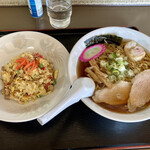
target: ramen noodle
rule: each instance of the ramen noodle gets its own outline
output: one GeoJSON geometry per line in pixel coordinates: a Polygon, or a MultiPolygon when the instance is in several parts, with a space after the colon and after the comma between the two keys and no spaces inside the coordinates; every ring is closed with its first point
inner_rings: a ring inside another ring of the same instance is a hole
{"type": "MultiPolygon", "coordinates": [[[[97,93],[97,91],[106,93],[105,101],[103,102],[97,103],[101,106],[112,110],[119,110],[119,112],[124,112],[128,112],[127,106],[128,100],[129,92],[127,96],[126,101],[123,105],[121,105],[117,102],[113,104],[115,105],[109,105],[113,102],[106,103],[105,102],[108,97],[109,93],[113,93],[113,89],[116,84],[119,88],[119,84],[116,83],[120,83],[121,86],[126,84],[127,83],[129,84],[126,86],[130,91],[130,86],[129,85],[133,83],[133,78],[134,80],[135,76],[144,71],[150,69],[150,57],[148,53],[137,43],[134,41],[129,40],[127,41],[123,40],[118,43],[113,42],[115,41],[108,42],[104,40],[105,41],[99,41],[104,45],[106,49],[105,50],[102,54],[95,58],[86,62],[79,60],[78,67],[78,77],[82,77],[87,76],[93,79],[95,83],[95,91],[94,96],[90,97],[93,99],[97,93]],[[108,89],[108,94],[106,91],[106,89],[108,89]],[[120,82],[120,81],[124,81],[125,82],[120,82]],[[105,92],[102,90],[105,89],[105,92]],[[122,110],[120,111],[120,107],[122,110]]],[[[94,41],[92,36],[92,41],[88,40],[86,42],[85,40],[86,46],[90,47],[90,46],[98,43],[97,41],[101,39],[99,38],[98,38],[94,41]]],[[[110,96],[114,97],[116,96],[112,95],[110,96]]],[[[98,97],[102,97],[101,95],[98,97]]]]}

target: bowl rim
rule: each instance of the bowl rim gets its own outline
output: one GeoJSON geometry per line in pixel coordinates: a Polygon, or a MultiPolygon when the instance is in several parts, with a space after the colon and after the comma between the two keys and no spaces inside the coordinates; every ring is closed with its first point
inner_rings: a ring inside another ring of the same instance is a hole
{"type": "MultiPolygon", "coordinates": [[[[27,39],[34,39],[36,36],[36,40],[41,40],[41,38],[50,40],[52,43],[56,43],[58,46],[62,48],[63,54],[65,58],[67,58],[65,61],[64,59],[64,66],[66,71],[68,71],[67,65],[68,63],[68,61],[66,60],[69,59],[69,53],[65,46],[59,41],[53,37],[47,34],[41,32],[33,31],[15,31],[17,32],[10,33],[5,35],[0,38],[0,41],[6,41],[8,37],[9,38],[13,39],[14,36],[19,35],[24,35],[26,40],[27,39]],[[31,35],[31,36],[27,37],[25,36],[31,35]],[[37,37],[41,37],[40,39],[37,37]]],[[[40,107],[37,107],[37,109],[35,109],[36,114],[35,115],[32,111],[31,114],[32,115],[25,115],[25,113],[20,115],[20,114],[15,113],[9,116],[8,116],[9,114],[6,110],[6,117],[4,116],[0,116],[0,120],[6,122],[24,122],[33,120],[38,118],[42,116],[47,113],[50,109],[52,109],[50,105],[54,105],[55,104],[50,104],[49,103],[42,105],[44,106],[42,110],[41,109],[40,107]],[[16,117],[14,116],[19,116],[21,117],[16,117]]],[[[63,96],[64,96],[70,86],[70,82],[68,80],[68,73],[67,75],[65,71],[64,74],[63,72],[65,78],[63,82],[66,80],[65,86],[62,89],[64,90],[61,90],[63,96]]],[[[59,101],[61,100],[61,96],[59,99],[60,99],[59,101]]],[[[32,103],[32,102],[33,101],[29,102],[32,103]]],[[[37,105],[36,102],[35,105],[37,105]]],[[[23,106],[21,105],[20,105],[21,107],[23,106]]],[[[64,85],[64,83],[62,84],[64,85]]],[[[48,96],[47,94],[46,96],[48,96]]]]}
{"type": "MultiPolygon", "coordinates": [[[[101,107],[97,104],[88,98],[84,98],[80,100],[88,107],[96,113],[108,119],[115,121],[128,123],[132,123],[144,121],[150,119],[150,115],[145,115],[148,113],[150,113],[150,108],[148,107],[140,111],[133,113],[128,114],[124,113],[121,113],[110,111],[101,107]]],[[[72,76],[71,63],[70,63],[76,48],[80,43],[81,41],[85,41],[86,38],[90,35],[95,33],[96,35],[97,31],[100,36],[99,32],[100,32],[106,29],[107,30],[114,30],[112,29],[119,30],[126,30],[139,35],[143,36],[149,40],[150,42],[150,37],[147,35],[139,31],[134,30],[126,27],[110,26],[109,27],[105,27],[97,29],[94,30],[86,34],[79,39],[73,47],[70,53],[68,62],[68,70],[69,78],[71,83],[71,85],[76,77],[77,79],[77,74],[74,77],[72,76]]],[[[76,72],[77,72],[77,68],[76,67],[76,72]]]]}

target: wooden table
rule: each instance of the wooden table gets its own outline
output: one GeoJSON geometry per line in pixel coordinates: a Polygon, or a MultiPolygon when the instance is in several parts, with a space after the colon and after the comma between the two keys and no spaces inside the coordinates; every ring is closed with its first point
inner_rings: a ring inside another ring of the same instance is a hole
{"type": "MultiPolygon", "coordinates": [[[[70,26],[67,28],[84,28],[95,27],[116,26],[135,26],[139,28],[141,32],[150,35],[150,7],[111,7],[91,6],[73,6],[72,20],[70,26]]],[[[46,11],[46,9],[44,6],[44,15],[39,19],[35,19],[31,17],[28,7],[0,7],[0,30],[24,30],[45,29],[53,29],[50,24],[49,21],[46,11]]]]}
{"type": "MultiPolygon", "coordinates": [[[[68,108],[44,126],[42,126],[35,120],[27,122],[21,123],[14,123],[0,122],[0,150],[33,150],[68,149],[73,149],[100,148],[106,148],[114,146],[129,146],[150,145],[150,120],[139,123],[122,123],[110,120],[100,116],[91,110],[81,102],[80,102],[68,108]]],[[[9,30],[40,30],[40,31],[50,35],[57,39],[70,51],[73,46],[79,38],[88,32],[97,27],[110,26],[135,26],[139,28],[139,30],[150,35],[150,23],[149,19],[150,9],[149,7],[116,7],[84,6],[74,6],[73,11],[72,20],[70,25],[67,30],[59,32],[55,30],[50,26],[48,18],[46,14],[46,9],[44,12],[44,16],[38,19],[35,19],[31,17],[27,7],[11,7],[13,8],[6,7],[0,8],[0,31],[9,30]],[[64,34],[63,32],[67,33],[69,34],[64,34]]],[[[1,31],[0,36],[7,32],[2,33],[1,31]]]]}

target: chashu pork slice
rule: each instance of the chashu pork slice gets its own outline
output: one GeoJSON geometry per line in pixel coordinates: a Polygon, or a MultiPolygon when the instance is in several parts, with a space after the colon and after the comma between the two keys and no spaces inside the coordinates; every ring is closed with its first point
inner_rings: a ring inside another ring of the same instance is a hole
{"type": "Polygon", "coordinates": [[[124,48],[126,55],[128,56],[130,60],[134,61],[138,61],[142,60],[145,56],[146,52],[145,52],[144,48],[134,41],[131,41],[127,42],[127,43],[124,48]]]}
{"type": "Polygon", "coordinates": [[[131,83],[130,82],[122,81],[117,82],[119,83],[114,84],[112,88],[110,89],[106,88],[101,90],[96,91],[93,97],[92,97],[95,102],[98,103],[102,103],[102,102],[112,105],[128,104],[127,103],[128,100],[131,87],[131,83]]]}
{"type": "Polygon", "coordinates": [[[146,70],[142,72],[135,76],[129,97],[128,104],[128,108],[130,112],[133,112],[137,110],[135,109],[142,107],[147,103],[150,101],[150,69],[149,69],[147,70],[146,70]]]}

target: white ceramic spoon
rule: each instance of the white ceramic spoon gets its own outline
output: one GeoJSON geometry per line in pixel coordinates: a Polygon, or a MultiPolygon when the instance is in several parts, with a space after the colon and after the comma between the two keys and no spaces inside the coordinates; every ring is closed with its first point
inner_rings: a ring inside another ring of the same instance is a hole
{"type": "Polygon", "coordinates": [[[88,97],[92,96],[93,93],[95,88],[95,84],[92,79],[85,77],[84,78],[80,78],[76,80],[75,81],[72,86],[72,87],[66,94],[63,98],[62,101],[55,106],[47,113],[41,117],[36,120],[42,125],[46,124],[49,121],[65,109],[71,105],[77,102],[82,98],[88,97]]]}

